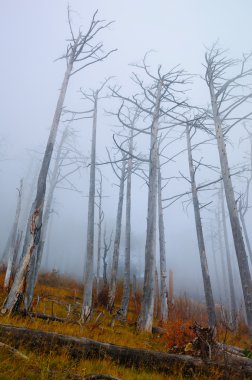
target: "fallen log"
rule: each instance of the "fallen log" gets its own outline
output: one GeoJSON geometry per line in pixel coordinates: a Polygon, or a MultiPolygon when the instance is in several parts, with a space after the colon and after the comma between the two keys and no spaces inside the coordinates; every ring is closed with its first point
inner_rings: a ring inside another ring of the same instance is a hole
{"type": "Polygon", "coordinates": [[[81,378],[84,380],[120,380],[120,379],[109,375],[99,374],[92,374],[90,375],[86,375],[83,377],[81,378]]]}
{"type": "Polygon", "coordinates": [[[156,371],[160,371],[168,373],[179,368],[186,372],[193,373],[209,373],[211,369],[225,370],[225,373],[239,373],[252,379],[252,360],[245,358],[239,358],[225,357],[226,360],[212,361],[186,355],[172,354],[141,349],[133,348],[95,341],[90,339],[67,336],[53,332],[49,332],[10,325],[0,324],[0,334],[1,340],[7,339],[8,343],[11,339],[12,344],[16,347],[23,345],[35,350],[47,352],[56,351],[62,347],[67,348],[70,355],[75,358],[87,358],[110,359],[127,366],[144,367],[156,371]]]}

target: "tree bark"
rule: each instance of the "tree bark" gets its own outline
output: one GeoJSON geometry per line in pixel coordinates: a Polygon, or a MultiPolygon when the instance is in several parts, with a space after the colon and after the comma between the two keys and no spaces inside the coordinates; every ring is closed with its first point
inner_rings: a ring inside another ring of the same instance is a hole
{"type": "Polygon", "coordinates": [[[207,307],[208,317],[209,326],[215,327],[217,323],[215,311],[215,307],[214,302],[210,277],[209,273],[203,233],[200,211],[199,203],[196,184],[195,179],[195,170],[193,164],[191,141],[189,125],[187,123],[186,130],[188,157],[189,168],[191,184],[192,194],[192,198],[194,210],[195,221],[199,251],[203,280],[205,296],[206,303],[207,307]]]}
{"type": "Polygon", "coordinates": [[[164,220],[162,202],[162,180],[160,162],[159,158],[158,181],[158,209],[159,231],[159,238],[160,260],[160,284],[161,306],[161,321],[167,321],[168,315],[168,303],[167,276],[166,258],[165,239],[165,235],[164,220]]]}
{"type": "Polygon", "coordinates": [[[226,223],[225,207],[224,200],[224,190],[222,185],[221,192],[221,204],[222,216],[223,226],[224,238],[226,253],[227,262],[228,276],[230,292],[230,296],[231,316],[231,323],[234,328],[236,326],[237,308],[235,294],[233,275],[232,267],[231,262],[231,257],[228,240],[227,226],[226,223]]]}
{"type": "MultiPolygon", "coordinates": [[[[2,306],[1,311],[4,315],[7,311],[11,312],[19,308],[21,302],[22,302],[26,288],[27,276],[30,269],[31,260],[33,255],[36,255],[37,250],[40,240],[40,235],[42,224],[42,220],[46,188],[46,184],[47,176],[55,142],[65,97],[73,65],[73,58],[71,58],[68,63],[61,88],[54,116],[47,144],[43,160],[38,179],[37,186],[36,197],[31,209],[29,220],[28,222],[29,226],[29,235],[27,238],[27,248],[23,256],[10,291],[2,306]]],[[[72,57],[74,57],[74,48],[73,50],[72,57]]]]}
{"type": "Polygon", "coordinates": [[[156,230],[157,208],[157,182],[158,160],[158,130],[160,111],[161,94],[162,86],[162,82],[160,79],[157,86],[156,103],[153,115],[151,130],[150,152],[149,161],[149,182],[148,201],[147,222],[147,226],[145,250],[145,268],[144,277],[143,296],[140,315],[138,321],[138,327],[140,330],[151,331],[152,327],[154,303],[155,281],[155,265],[156,243],[156,230]]]}
{"type": "Polygon", "coordinates": [[[38,274],[42,259],[47,233],[48,225],[50,217],[52,210],[52,206],[54,194],[57,185],[60,172],[60,163],[63,145],[67,137],[67,127],[63,132],[58,147],[50,183],[43,216],[43,221],[41,229],[40,240],[37,249],[36,255],[32,256],[30,268],[27,278],[27,283],[24,301],[25,310],[27,311],[30,309],[33,297],[35,284],[36,284],[38,274]]]}
{"type": "Polygon", "coordinates": [[[99,200],[98,211],[99,216],[98,225],[98,235],[97,254],[97,275],[96,273],[97,281],[97,285],[96,292],[97,298],[100,291],[100,285],[101,259],[101,246],[102,228],[102,224],[104,216],[102,209],[102,177],[101,175],[100,182],[100,187],[98,193],[99,200]]]}
{"type": "Polygon", "coordinates": [[[84,296],[82,310],[82,317],[83,319],[87,318],[90,314],[92,303],[93,278],[94,244],[94,221],[95,199],[95,182],[96,160],[96,141],[97,119],[97,110],[98,94],[96,91],[94,99],[94,109],[93,118],[92,137],[91,157],[90,172],[89,197],[88,208],[88,215],[87,236],[86,259],[85,265],[84,286],[84,296]]]}
{"type": "Polygon", "coordinates": [[[227,277],[227,267],[225,257],[223,241],[222,236],[222,226],[223,228],[222,221],[222,211],[220,207],[221,205],[221,201],[219,198],[219,206],[217,215],[218,229],[218,233],[217,231],[218,236],[219,250],[221,266],[222,278],[223,299],[222,300],[224,304],[223,306],[228,306],[229,302],[229,293],[227,277]]]}
{"type": "Polygon", "coordinates": [[[112,263],[111,276],[109,290],[109,294],[108,307],[110,310],[113,308],[115,299],[117,277],[119,258],[120,243],[121,233],[122,215],[123,207],[124,191],[124,187],[126,167],[126,160],[122,161],[122,166],[120,176],[119,195],[117,212],[116,225],[113,254],[112,263]]]}
{"type": "Polygon", "coordinates": [[[252,250],[251,245],[248,234],[247,227],[245,219],[245,215],[244,215],[241,210],[239,213],[242,226],[242,228],[244,235],[245,240],[249,255],[251,264],[252,264],[252,250]]]}
{"type": "Polygon", "coordinates": [[[243,239],[237,208],[233,187],[230,173],[226,148],[222,127],[222,125],[218,109],[218,105],[213,83],[211,78],[209,85],[215,130],[217,142],[222,175],[228,210],[229,214],[233,237],[242,285],[245,306],[248,326],[252,335],[252,285],[251,278],[245,246],[243,239]]]}
{"type": "Polygon", "coordinates": [[[133,148],[133,130],[132,128],[130,133],[129,150],[129,156],[127,171],[127,175],[126,198],[126,216],[125,239],[125,252],[124,275],[123,291],[121,307],[120,315],[125,319],[127,315],[128,308],[130,295],[130,268],[131,246],[131,184],[132,170],[133,162],[132,158],[133,148]]]}

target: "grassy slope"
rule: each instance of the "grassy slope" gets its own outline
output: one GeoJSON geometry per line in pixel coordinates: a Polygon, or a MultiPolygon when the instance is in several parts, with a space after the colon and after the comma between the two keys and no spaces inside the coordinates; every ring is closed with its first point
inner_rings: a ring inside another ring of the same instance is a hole
{"type": "MultiPolygon", "coordinates": [[[[204,308],[200,305],[186,299],[177,299],[173,309],[173,319],[167,326],[167,337],[137,332],[134,322],[137,316],[134,307],[139,308],[140,296],[137,305],[130,304],[129,320],[127,324],[116,320],[112,328],[111,324],[113,317],[100,305],[96,310],[92,320],[84,326],[79,324],[48,322],[38,319],[2,316],[0,319],[0,323],[8,323],[48,331],[52,331],[79,337],[84,336],[91,339],[139,348],[152,349],[160,351],[167,351],[167,344],[176,338],[175,329],[179,320],[183,321],[199,319],[203,322],[206,318],[204,308]],[[96,316],[101,312],[104,314],[99,323],[95,323],[96,316]]],[[[56,379],[73,378],[74,373],[82,375],[89,373],[108,373],[124,380],[131,379],[142,380],[155,379],[183,379],[182,375],[170,376],[152,373],[148,373],[143,370],[139,371],[135,369],[126,369],[110,361],[88,360],[75,361],[68,357],[67,352],[58,355],[53,352],[49,355],[27,351],[23,346],[19,349],[29,357],[28,361],[15,357],[4,349],[0,347],[0,379],[56,379]]],[[[76,311],[71,307],[70,319],[77,321],[81,305],[82,293],[82,286],[71,279],[60,278],[55,275],[45,275],[40,277],[40,282],[35,290],[40,299],[39,305],[35,302],[33,307],[34,311],[66,317],[69,303],[76,305],[76,311]],[[51,301],[53,298],[57,303],[51,301]]],[[[245,327],[241,324],[235,335],[223,328],[218,330],[218,340],[242,347],[249,347],[250,341],[245,327]]],[[[3,275],[0,275],[0,303],[5,297],[1,284],[3,284],[3,275]]],[[[118,306],[121,294],[120,285],[117,296],[118,306]]],[[[219,375],[215,374],[210,377],[217,379],[219,375]]],[[[200,375],[197,379],[204,379],[200,375]]]]}

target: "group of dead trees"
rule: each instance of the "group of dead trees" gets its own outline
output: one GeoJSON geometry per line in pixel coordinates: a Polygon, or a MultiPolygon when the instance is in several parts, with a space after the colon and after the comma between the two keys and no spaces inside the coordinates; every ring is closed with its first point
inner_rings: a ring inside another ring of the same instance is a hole
{"type": "MultiPolygon", "coordinates": [[[[197,107],[190,104],[186,96],[189,84],[194,79],[178,66],[166,72],[160,66],[153,72],[148,65],[146,56],[133,74],[133,81],[137,88],[135,94],[126,97],[121,89],[115,86],[109,86],[110,95],[117,105],[117,111],[109,113],[119,121],[121,131],[113,136],[117,153],[114,157],[108,152],[108,162],[98,163],[96,155],[96,139],[98,124],[98,106],[101,93],[108,81],[104,82],[100,88],[90,93],[82,91],[83,97],[92,103],[92,109],[77,111],[66,111],[65,115],[71,114],[70,121],[88,118],[92,120],[92,138],[88,203],[86,251],[82,319],[88,318],[92,310],[93,289],[95,271],[97,295],[101,289],[101,264],[103,260],[103,285],[108,288],[108,309],[113,310],[117,285],[124,198],[126,198],[125,255],[122,298],[120,312],[124,319],[127,315],[130,294],[131,270],[131,218],[132,176],[136,175],[145,182],[148,194],[144,276],[143,281],[143,294],[138,324],[139,329],[148,331],[152,329],[157,277],[157,247],[159,247],[160,276],[161,320],[168,320],[168,302],[164,208],[186,195],[190,196],[193,206],[206,305],[208,313],[209,325],[214,328],[217,324],[211,278],[209,270],[201,214],[202,206],[199,199],[199,192],[216,184],[222,184],[223,190],[221,197],[222,219],[226,250],[227,267],[233,324],[237,310],[227,233],[225,210],[225,202],[227,207],[240,276],[248,326],[252,334],[252,288],[250,268],[248,263],[247,250],[251,253],[245,218],[249,205],[249,188],[251,181],[251,174],[247,183],[247,195],[237,202],[229,166],[226,143],[229,131],[235,126],[251,118],[252,112],[246,112],[246,106],[252,96],[252,90],[249,84],[252,73],[250,66],[250,56],[244,56],[241,61],[227,58],[225,53],[215,45],[205,54],[205,82],[209,92],[210,107],[197,107]],[[107,257],[112,241],[112,234],[108,242],[103,226],[105,217],[102,207],[103,191],[101,174],[98,188],[96,188],[98,167],[106,164],[110,164],[119,182],[118,204],[114,231],[111,269],[109,280],[107,269],[107,257]],[[203,141],[214,141],[218,151],[220,168],[218,178],[203,184],[197,185],[196,173],[199,168],[212,166],[196,160],[193,156],[194,149],[201,146],[203,142],[192,142],[195,135],[205,136],[203,141]],[[191,186],[187,192],[164,199],[163,192],[166,185],[163,174],[169,163],[185,152],[188,157],[189,177],[183,176],[191,186]],[[169,155],[169,147],[173,140],[168,138],[171,131],[179,134],[179,139],[185,139],[185,148],[175,154],[169,155]],[[146,154],[137,153],[134,142],[140,136],[149,139],[149,148],[146,154]],[[95,225],[95,205],[98,205],[98,238],[97,265],[94,269],[95,225]],[[233,76],[228,73],[237,68],[237,74],[233,76]],[[104,234],[102,251],[102,228],[104,234]],[[246,241],[246,247],[243,238],[243,231],[246,241]]],[[[1,310],[2,313],[17,311],[24,300],[25,309],[29,310],[43,253],[49,216],[51,212],[54,191],[58,183],[67,177],[58,169],[66,154],[62,151],[67,132],[67,127],[62,135],[56,155],[54,167],[48,182],[48,174],[55,146],[66,93],[71,77],[80,71],[107,58],[114,50],[104,53],[103,44],[95,41],[97,35],[111,24],[97,19],[96,11],[86,32],[80,31],[75,35],[70,18],[71,13],[68,9],[70,38],[66,53],[61,58],[66,60],[66,69],[41,167],[25,233],[22,252],[11,286],[10,280],[17,254],[17,247],[20,242],[18,224],[22,194],[22,182],[18,194],[18,202],[15,220],[10,237],[9,254],[5,285],[9,290],[1,310]],[[46,199],[47,181],[49,185],[46,199]]],[[[67,174],[78,170],[78,165],[67,174]]]]}

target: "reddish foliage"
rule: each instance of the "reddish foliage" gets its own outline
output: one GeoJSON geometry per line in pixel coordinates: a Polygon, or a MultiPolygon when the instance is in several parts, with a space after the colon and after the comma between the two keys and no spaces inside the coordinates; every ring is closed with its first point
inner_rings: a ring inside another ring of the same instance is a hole
{"type": "Polygon", "coordinates": [[[163,339],[166,344],[168,349],[170,349],[174,347],[174,346],[181,347],[181,348],[192,341],[196,336],[194,332],[193,332],[191,328],[192,324],[192,321],[183,321],[179,319],[175,321],[170,321],[168,322],[163,326],[166,330],[166,334],[165,334],[163,339]]]}

